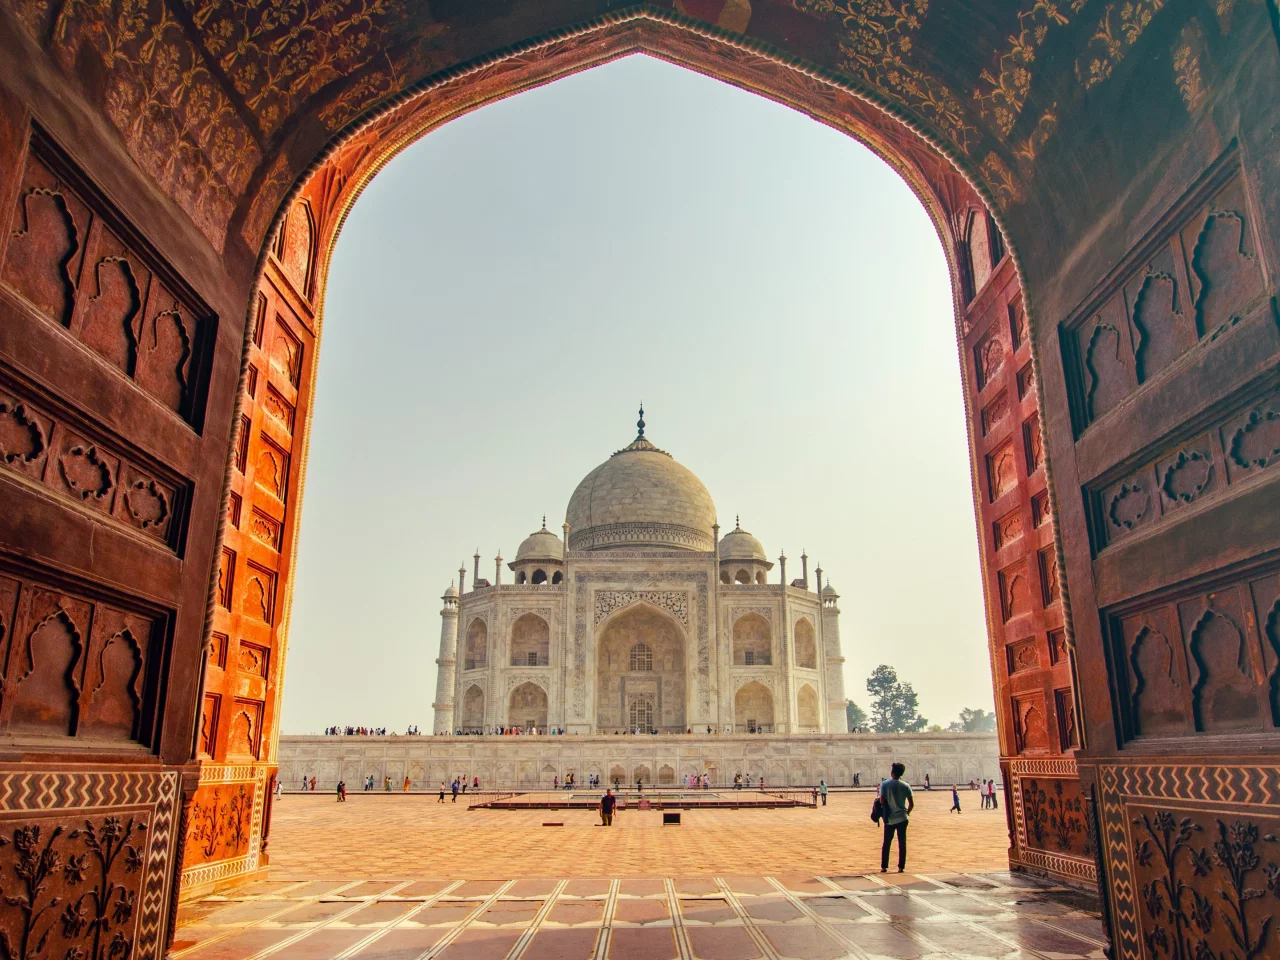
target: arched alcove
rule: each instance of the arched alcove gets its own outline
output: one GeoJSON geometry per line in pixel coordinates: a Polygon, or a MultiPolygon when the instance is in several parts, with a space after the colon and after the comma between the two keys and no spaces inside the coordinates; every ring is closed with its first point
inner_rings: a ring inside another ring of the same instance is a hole
{"type": "Polygon", "coordinates": [[[801,668],[816,669],[818,664],[814,630],[812,622],[807,618],[803,617],[796,622],[793,630],[796,666],[801,668]]]}
{"type": "Polygon", "coordinates": [[[772,661],[772,627],[770,622],[758,613],[747,613],[736,619],[732,627],[732,658],[735,666],[770,665],[772,661]]]}
{"type": "Polygon", "coordinates": [[[741,733],[772,732],[775,720],[773,696],[769,689],[757,681],[752,681],[742,686],[734,696],[734,712],[735,732],[741,733]]]}
{"type": "Polygon", "coordinates": [[[465,731],[475,731],[482,730],[485,725],[485,697],[483,689],[478,685],[473,684],[467,687],[462,700],[461,721],[460,726],[465,731]]]}
{"type": "Polygon", "coordinates": [[[636,710],[646,711],[641,702],[649,704],[648,711],[640,714],[651,718],[651,727],[663,731],[681,732],[685,731],[686,645],[682,626],[668,614],[644,603],[634,605],[616,614],[601,626],[597,648],[597,730],[635,729],[631,714],[636,710]]]}
{"type": "Polygon", "coordinates": [[[487,624],[483,619],[476,617],[468,626],[466,635],[465,654],[463,666],[464,670],[480,669],[487,665],[488,642],[488,629],[487,624]]]}
{"type": "Polygon", "coordinates": [[[540,686],[531,682],[525,682],[512,690],[508,698],[507,722],[509,726],[531,729],[545,730],[548,724],[548,698],[545,690],[540,686]]]}
{"type": "Polygon", "coordinates": [[[797,691],[797,709],[798,725],[801,732],[819,732],[821,721],[818,695],[812,686],[808,684],[802,684],[797,691]]]}
{"type": "Polygon", "coordinates": [[[511,626],[510,663],[514,666],[544,666],[549,665],[550,628],[546,620],[534,613],[524,613],[511,626]]]}

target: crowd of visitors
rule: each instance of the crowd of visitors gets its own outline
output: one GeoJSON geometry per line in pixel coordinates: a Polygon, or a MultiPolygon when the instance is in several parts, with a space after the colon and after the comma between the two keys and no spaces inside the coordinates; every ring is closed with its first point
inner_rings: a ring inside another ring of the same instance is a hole
{"type": "MultiPolygon", "coordinates": [[[[329,736],[398,736],[399,734],[393,732],[389,733],[386,727],[346,726],[334,726],[325,728],[324,735],[329,736]]],[[[404,735],[409,736],[422,736],[421,729],[416,725],[410,725],[404,735]]]]}

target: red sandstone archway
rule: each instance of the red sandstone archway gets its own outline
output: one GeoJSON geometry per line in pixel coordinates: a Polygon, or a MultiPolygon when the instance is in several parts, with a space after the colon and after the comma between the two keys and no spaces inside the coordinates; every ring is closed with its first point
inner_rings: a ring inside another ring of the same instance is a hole
{"type": "MultiPolygon", "coordinates": [[[[716,25],[674,15],[667,0],[609,12],[584,24],[581,3],[422,5],[298,4],[271,18],[255,5],[173,3],[133,6],[5,0],[0,9],[0,206],[9,219],[0,271],[0,485],[0,623],[7,664],[36,643],[69,670],[39,693],[20,672],[5,673],[0,734],[11,734],[11,703],[28,698],[49,722],[3,771],[15,825],[64,828],[59,854],[76,854],[71,828],[130,809],[147,811],[144,865],[119,879],[142,906],[134,941],[139,959],[163,952],[180,853],[186,891],[249,877],[267,861],[271,776],[315,354],[329,253],[346,208],[384,161],[431,126],[492,99],[629,52],[645,51],[777,99],[862,139],[899,169],[934,216],[952,267],[1014,864],[1085,880],[1105,869],[1117,956],[1135,959],[1162,925],[1136,893],[1157,878],[1140,847],[1172,813],[1210,836],[1239,819],[1263,837],[1280,832],[1275,695],[1280,508],[1277,280],[1280,270],[1280,173],[1274,148],[1280,73],[1274,3],[926,4],[919,0],[877,9],[844,0],[762,0],[698,10],[716,25]],[[119,642],[139,664],[137,688],[85,672],[119,642]],[[86,750],[93,716],[131,734],[127,748],[86,750]],[[266,249],[293,197],[303,201],[275,257],[266,249]],[[214,844],[191,843],[220,809],[231,819],[214,844]],[[979,195],[1011,243],[1000,259],[979,195]],[[262,283],[243,324],[257,261],[262,283]]],[[[1212,861],[1184,881],[1206,898],[1230,881],[1212,861]]],[[[1255,940],[1264,914],[1273,899],[1244,904],[1255,940]]],[[[1220,923],[1205,935],[1215,951],[1237,950],[1220,923]]],[[[1245,882],[1261,886],[1269,848],[1245,882]]]]}

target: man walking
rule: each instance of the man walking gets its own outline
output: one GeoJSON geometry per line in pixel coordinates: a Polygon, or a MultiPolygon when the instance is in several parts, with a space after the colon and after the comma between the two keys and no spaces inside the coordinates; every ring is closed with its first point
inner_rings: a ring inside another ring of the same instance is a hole
{"type": "Polygon", "coordinates": [[[880,784],[880,795],[884,810],[884,832],[881,855],[881,873],[887,872],[892,841],[896,833],[898,842],[898,873],[904,872],[906,860],[906,838],[909,816],[914,806],[913,794],[909,785],[901,779],[905,771],[905,764],[896,761],[891,767],[891,777],[880,784]]]}
{"type": "Polygon", "coordinates": [[[438,803],[444,804],[445,789],[445,785],[443,781],[441,781],[439,787],[439,794],[438,803]]]}
{"type": "Polygon", "coordinates": [[[459,790],[459,784],[456,778],[451,782],[452,802],[456,803],[459,790]]]}
{"type": "Polygon", "coordinates": [[[824,780],[820,780],[818,792],[820,793],[821,798],[821,802],[823,806],[827,805],[828,788],[824,780]]]}
{"type": "Polygon", "coordinates": [[[954,783],[952,789],[953,804],[949,812],[961,813],[960,800],[957,787],[954,783]]]}
{"type": "Polygon", "coordinates": [[[617,801],[610,788],[601,799],[600,804],[600,809],[602,825],[607,827],[612,825],[613,816],[617,801]]]}

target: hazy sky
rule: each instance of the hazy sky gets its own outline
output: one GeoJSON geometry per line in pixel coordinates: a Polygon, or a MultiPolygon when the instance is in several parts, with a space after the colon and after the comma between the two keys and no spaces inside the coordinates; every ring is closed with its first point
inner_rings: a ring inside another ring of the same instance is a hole
{"type": "Polygon", "coordinates": [[[296,734],[345,723],[431,729],[441,593],[478,546],[490,580],[499,549],[507,560],[544,515],[557,531],[577,481],[634,437],[637,402],[645,401],[648,437],[694,471],[709,488],[726,531],[738,513],[774,559],[784,549],[796,577],[802,548],[839,591],[847,694],[866,708],[866,675],[884,661],[915,686],[929,722],[948,723],[966,706],[990,707],[992,699],[957,355],[944,259],[936,234],[918,201],[890,169],[855,141],[783,107],[661,61],[637,55],[498,103],[456,120],[407,149],[375,179],[353,209],[338,243],[328,288],[281,729],[296,734]]]}

